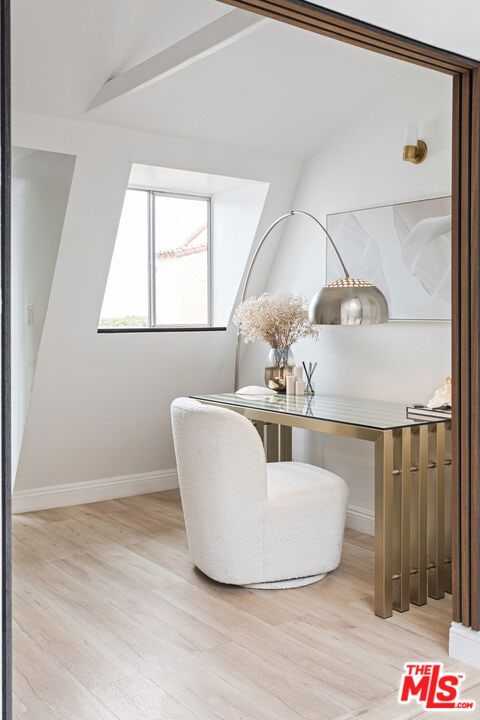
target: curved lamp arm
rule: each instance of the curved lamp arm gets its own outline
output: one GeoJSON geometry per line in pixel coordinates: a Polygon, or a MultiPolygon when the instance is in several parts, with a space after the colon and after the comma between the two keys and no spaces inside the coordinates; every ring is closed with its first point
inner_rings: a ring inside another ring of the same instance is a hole
{"type": "Polygon", "coordinates": [[[251,259],[248,268],[243,285],[240,299],[240,303],[244,301],[248,284],[252,270],[259,252],[265,241],[273,229],[283,220],[293,215],[303,215],[312,219],[324,232],[331,244],[338,258],[347,279],[350,277],[349,273],[345,265],[336,245],[328,231],[320,221],[313,215],[305,211],[291,210],[291,211],[281,216],[274,221],[266,231],[259,242],[251,259]]]}
{"type": "MultiPolygon", "coordinates": [[[[345,274],[347,280],[350,276],[336,245],[328,231],[320,221],[313,215],[304,211],[293,210],[281,216],[274,221],[262,236],[251,258],[243,284],[240,300],[240,304],[244,301],[251,273],[259,252],[265,241],[272,231],[280,222],[293,215],[303,215],[312,219],[323,231],[330,242],[336,254],[345,274]]],[[[240,335],[238,332],[235,358],[234,389],[238,389],[239,360],[240,335]]]]}

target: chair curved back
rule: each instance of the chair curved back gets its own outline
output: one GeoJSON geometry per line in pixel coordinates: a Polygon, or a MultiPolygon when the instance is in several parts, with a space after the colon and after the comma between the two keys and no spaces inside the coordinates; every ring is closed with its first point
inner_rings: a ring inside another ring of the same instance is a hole
{"type": "Polygon", "coordinates": [[[220,577],[227,583],[229,576],[238,578],[243,565],[248,566],[248,576],[252,576],[252,563],[261,565],[263,556],[263,528],[267,497],[266,461],[260,437],[250,421],[233,411],[203,404],[188,398],[178,398],[171,405],[171,416],[179,482],[191,559],[201,570],[214,579],[220,577]]]}

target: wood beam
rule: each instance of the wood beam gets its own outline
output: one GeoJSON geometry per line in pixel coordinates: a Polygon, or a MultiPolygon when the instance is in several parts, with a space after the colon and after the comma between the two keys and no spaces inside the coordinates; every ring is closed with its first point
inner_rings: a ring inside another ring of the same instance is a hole
{"type": "Polygon", "coordinates": [[[264,24],[269,22],[265,17],[239,10],[233,10],[162,51],[147,60],[112,78],[105,83],[91,102],[88,111],[92,110],[121,97],[143,89],[185,68],[239,40],[257,30],[264,24]]]}

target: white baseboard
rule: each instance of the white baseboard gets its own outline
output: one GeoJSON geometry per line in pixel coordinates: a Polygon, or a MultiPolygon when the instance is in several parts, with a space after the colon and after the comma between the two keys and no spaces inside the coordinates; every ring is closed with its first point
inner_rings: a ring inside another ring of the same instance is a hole
{"type": "MultiPolygon", "coordinates": [[[[95,502],[168,490],[179,487],[176,469],[170,469],[154,472],[109,478],[91,481],[48,486],[26,490],[14,491],[12,499],[12,513],[17,514],[34,511],[95,502]]],[[[374,514],[370,511],[350,505],[347,510],[346,527],[353,530],[374,536],[374,514]]]]}
{"type": "Polygon", "coordinates": [[[346,527],[355,531],[363,533],[372,536],[374,535],[374,512],[360,508],[355,506],[349,505],[347,509],[346,523],[346,527]]]}
{"type": "Polygon", "coordinates": [[[453,658],[459,660],[476,668],[480,669],[480,632],[475,631],[468,627],[463,626],[462,623],[452,622],[449,635],[449,655],[453,658]]]}
{"type": "Polygon", "coordinates": [[[16,514],[40,510],[94,502],[168,490],[178,487],[177,473],[174,469],[124,476],[60,485],[55,485],[17,491],[13,493],[12,502],[12,512],[16,514]]]}

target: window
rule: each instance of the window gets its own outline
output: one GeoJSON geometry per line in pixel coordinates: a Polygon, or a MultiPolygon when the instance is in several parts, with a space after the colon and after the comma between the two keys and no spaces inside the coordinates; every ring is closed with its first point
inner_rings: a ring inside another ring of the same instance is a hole
{"type": "Polygon", "coordinates": [[[269,182],[161,166],[132,163],[103,300],[98,329],[100,333],[155,331],[205,331],[225,330],[229,325],[242,276],[257,232],[269,189],[269,182]]]}
{"type": "Polygon", "coordinates": [[[210,197],[175,194],[140,188],[127,188],[99,323],[99,328],[154,327],[186,327],[211,325],[210,296],[210,197]]]}

